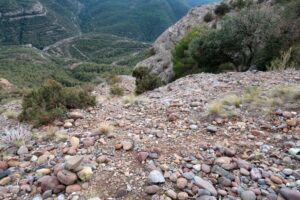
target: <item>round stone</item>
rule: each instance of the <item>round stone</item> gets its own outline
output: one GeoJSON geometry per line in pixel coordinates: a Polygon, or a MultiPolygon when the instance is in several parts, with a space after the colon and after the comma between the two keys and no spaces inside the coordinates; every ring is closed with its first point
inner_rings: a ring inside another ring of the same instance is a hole
{"type": "Polygon", "coordinates": [[[256,196],[254,192],[252,191],[243,191],[241,195],[242,200],[256,200],[256,196]]]}
{"type": "Polygon", "coordinates": [[[179,189],[184,189],[187,185],[188,181],[184,178],[179,178],[178,180],[177,178],[177,183],[176,184],[179,189]]]}
{"type": "Polygon", "coordinates": [[[188,199],[188,194],[185,192],[179,192],[177,196],[179,200],[184,200],[188,199]]]}

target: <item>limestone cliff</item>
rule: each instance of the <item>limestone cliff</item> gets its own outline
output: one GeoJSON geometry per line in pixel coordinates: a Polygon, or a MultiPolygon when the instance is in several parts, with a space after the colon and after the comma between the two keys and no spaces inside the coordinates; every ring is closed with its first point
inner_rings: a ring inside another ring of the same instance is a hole
{"type": "Polygon", "coordinates": [[[208,11],[213,11],[217,4],[210,4],[197,7],[188,12],[189,13],[175,24],[169,28],[157,39],[153,45],[152,49],[153,55],[147,59],[137,64],[136,68],[142,67],[146,67],[150,69],[153,74],[157,74],[164,82],[170,82],[174,77],[174,73],[172,64],[171,59],[171,51],[175,46],[176,42],[178,42],[184,35],[187,31],[194,27],[205,23],[203,18],[208,11]]]}

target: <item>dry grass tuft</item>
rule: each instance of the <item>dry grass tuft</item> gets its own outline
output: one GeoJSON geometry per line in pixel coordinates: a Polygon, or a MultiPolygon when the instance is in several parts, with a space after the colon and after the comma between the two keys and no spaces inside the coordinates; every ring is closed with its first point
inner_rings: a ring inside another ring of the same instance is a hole
{"type": "Polygon", "coordinates": [[[114,129],[114,125],[113,127],[109,122],[103,122],[101,123],[100,124],[98,129],[98,133],[101,134],[107,134],[111,133],[114,129]]]}

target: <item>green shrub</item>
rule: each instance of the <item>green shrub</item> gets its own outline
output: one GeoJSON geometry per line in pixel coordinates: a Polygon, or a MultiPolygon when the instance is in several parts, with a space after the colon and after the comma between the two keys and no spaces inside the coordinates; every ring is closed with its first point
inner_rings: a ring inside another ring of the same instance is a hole
{"type": "Polygon", "coordinates": [[[95,97],[90,96],[87,91],[79,88],[65,88],[57,82],[53,80],[48,80],[39,88],[34,90],[30,93],[24,97],[22,105],[23,110],[19,117],[20,121],[25,121],[32,122],[36,126],[38,126],[49,123],[57,119],[63,118],[68,108],[82,108],[87,106],[91,106],[95,105],[95,97]]]}
{"type": "Polygon", "coordinates": [[[179,78],[191,73],[195,72],[195,69],[197,69],[197,66],[195,61],[190,54],[188,50],[190,42],[195,38],[200,36],[207,28],[207,26],[200,26],[194,28],[185,34],[185,36],[177,43],[175,47],[172,51],[172,57],[173,69],[175,73],[175,78],[179,78]]]}
{"type": "Polygon", "coordinates": [[[145,92],[146,91],[152,90],[159,87],[164,84],[163,83],[162,80],[157,75],[151,74],[150,70],[148,68],[144,67],[138,67],[140,68],[136,68],[133,72],[133,75],[136,79],[136,88],[135,90],[136,94],[141,94],[145,92]]]}
{"type": "Polygon", "coordinates": [[[204,21],[208,23],[209,22],[211,22],[214,18],[212,13],[211,12],[207,12],[203,19],[204,19],[204,21]]]}
{"type": "Polygon", "coordinates": [[[225,3],[222,2],[221,4],[216,7],[214,12],[215,12],[216,15],[222,15],[220,16],[224,15],[230,11],[230,7],[225,3]]]}
{"type": "Polygon", "coordinates": [[[118,84],[115,84],[111,86],[110,89],[110,94],[114,96],[122,96],[124,93],[124,91],[122,87],[118,84]]]}

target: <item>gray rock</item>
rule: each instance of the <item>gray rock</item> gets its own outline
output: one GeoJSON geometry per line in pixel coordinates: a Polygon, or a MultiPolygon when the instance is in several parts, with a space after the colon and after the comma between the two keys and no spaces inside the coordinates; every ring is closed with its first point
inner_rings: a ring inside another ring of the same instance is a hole
{"type": "Polygon", "coordinates": [[[220,175],[221,176],[225,177],[231,180],[234,180],[235,178],[235,176],[233,174],[226,170],[221,167],[220,167],[216,165],[212,168],[212,172],[213,172],[220,175]]]}
{"type": "Polygon", "coordinates": [[[196,185],[201,188],[208,190],[212,195],[216,196],[217,194],[217,192],[213,185],[209,182],[197,176],[195,176],[194,179],[195,185],[196,185]]]}
{"type": "Polygon", "coordinates": [[[31,199],[33,200],[43,200],[43,199],[40,195],[36,195],[36,196],[31,199]]]}
{"type": "Polygon", "coordinates": [[[262,178],[262,175],[259,169],[257,168],[252,168],[251,173],[250,171],[252,180],[256,181],[257,180],[262,178]]]}
{"type": "Polygon", "coordinates": [[[196,175],[192,172],[185,172],[184,174],[183,172],[183,177],[184,177],[189,180],[192,180],[195,176],[196,175]]]}
{"type": "Polygon", "coordinates": [[[70,157],[66,160],[65,165],[65,169],[70,170],[74,170],[79,168],[84,158],[81,156],[74,156],[70,157]]]}
{"type": "Polygon", "coordinates": [[[145,188],[145,192],[148,194],[153,194],[157,193],[160,189],[160,187],[156,185],[150,185],[152,186],[148,186],[145,188]]]}
{"type": "Polygon", "coordinates": [[[22,146],[18,149],[17,154],[20,155],[24,155],[29,153],[28,148],[26,146],[22,146]]]}
{"type": "Polygon", "coordinates": [[[285,168],[285,170],[284,168],[282,172],[286,175],[291,175],[293,172],[293,170],[288,168],[285,168]]]}
{"type": "Polygon", "coordinates": [[[197,200],[215,200],[217,199],[213,196],[203,195],[205,196],[201,196],[197,198],[195,199],[197,200]]]}
{"type": "Polygon", "coordinates": [[[284,188],[280,190],[280,194],[287,200],[299,200],[300,198],[300,193],[299,191],[285,188],[284,188]]]}
{"type": "Polygon", "coordinates": [[[164,183],[165,181],[165,179],[163,175],[160,171],[156,170],[152,170],[154,171],[151,171],[148,177],[149,182],[152,183],[164,183]]]}
{"type": "Polygon", "coordinates": [[[217,130],[218,130],[216,126],[210,125],[207,127],[207,131],[213,133],[217,132],[217,130]]]}
{"type": "Polygon", "coordinates": [[[254,192],[252,191],[248,191],[250,190],[246,191],[243,191],[241,195],[242,200],[256,200],[256,196],[254,192]]]}

